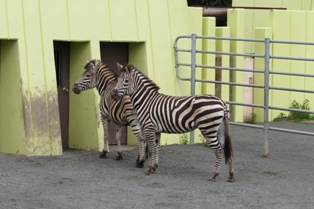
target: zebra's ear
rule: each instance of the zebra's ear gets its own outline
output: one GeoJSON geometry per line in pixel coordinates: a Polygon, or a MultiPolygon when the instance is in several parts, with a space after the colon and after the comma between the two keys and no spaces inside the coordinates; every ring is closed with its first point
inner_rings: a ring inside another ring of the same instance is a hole
{"type": "Polygon", "coordinates": [[[121,73],[122,72],[124,68],[122,64],[121,66],[121,64],[117,62],[117,68],[119,72],[120,75],[121,73]]]}

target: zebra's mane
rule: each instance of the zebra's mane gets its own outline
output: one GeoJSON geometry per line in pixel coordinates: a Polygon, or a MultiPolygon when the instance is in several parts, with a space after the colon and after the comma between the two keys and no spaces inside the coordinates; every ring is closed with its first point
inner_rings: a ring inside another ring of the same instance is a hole
{"type": "Polygon", "coordinates": [[[135,73],[140,75],[143,80],[145,80],[146,83],[147,81],[150,85],[149,84],[150,89],[154,90],[158,92],[158,91],[160,88],[157,84],[153,82],[150,78],[145,75],[132,65],[130,64],[129,63],[126,67],[131,71],[131,70],[135,70],[135,73]]]}
{"type": "Polygon", "coordinates": [[[93,60],[88,61],[84,68],[85,69],[87,70],[95,68],[96,70],[97,71],[105,69],[106,70],[112,72],[112,73],[115,77],[116,79],[119,75],[115,71],[105,64],[100,60],[95,59],[93,60]]]}

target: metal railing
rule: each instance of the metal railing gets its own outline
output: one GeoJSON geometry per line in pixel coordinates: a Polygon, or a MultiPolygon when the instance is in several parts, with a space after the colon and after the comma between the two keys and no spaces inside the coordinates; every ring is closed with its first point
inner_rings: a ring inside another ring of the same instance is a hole
{"type": "MultiPolygon", "coordinates": [[[[234,101],[224,101],[230,105],[238,105],[264,109],[264,120],[262,124],[253,124],[234,122],[229,122],[231,124],[263,129],[264,131],[264,151],[263,156],[267,157],[269,153],[268,147],[269,131],[278,131],[299,134],[314,136],[314,132],[309,132],[297,130],[293,130],[275,127],[270,126],[269,119],[269,110],[279,110],[314,114],[314,111],[272,106],[269,103],[269,99],[270,91],[288,91],[293,92],[314,93],[314,90],[308,89],[300,89],[280,87],[270,85],[270,75],[299,76],[303,77],[314,78],[314,74],[308,74],[288,72],[276,71],[270,68],[271,60],[277,59],[286,60],[296,60],[301,61],[314,62],[314,58],[293,57],[287,56],[276,56],[271,54],[270,48],[272,44],[281,44],[314,46],[313,42],[280,41],[267,38],[263,40],[259,39],[250,39],[230,38],[203,36],[198,36],[195,34],[188,36],[181,36],[177,37],[174,43],[175,63],[177,77],[181,80],[191,82],[191,95],[195,95],[195,82],[209,83],[233,86],[249,87],[262,89],[264,97],[264,105],[256,104],[251,104],[234,101]],[[207,80],[196,78],[196,68],[210,69],[216,69],[233,71],[248,72],[264,74],[264,85],[238,83],[231,81],[230,82],[211,80],[207,80]],[[251,54],[243,53],[223,52],[200,50],[197,49],[197,39],[201,39],[203,40],[208,39],[226,41],[255,42],[264,44],[264,54],[251,54]],[[254,69],[238,68],[232,67],[211,65],[213,66],[198,64],[197,61],[197,54],[212,54],[217,56],[228,55],[230,59],[238,56],[260,58],[264,59],[264,69],[260,70],[254,69]],[[190,53],[191,57],[191,63],[182,63],[179,59],[179,53],[190,53]],[[191,67],[191,73],[190,77],[182,77],[180,73],[180,66],[191,67]],[[178,42],[182,39],[190,39],[191,43],[191,48],[178,48],[178,42]]],[[[190,136],[190,143],[194,143],[194,135],[193,132],[190,136]]]]}

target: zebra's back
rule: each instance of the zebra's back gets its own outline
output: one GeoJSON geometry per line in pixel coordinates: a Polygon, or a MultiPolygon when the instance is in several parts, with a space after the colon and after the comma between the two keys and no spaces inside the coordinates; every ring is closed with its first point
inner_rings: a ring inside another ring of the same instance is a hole
{"type": "Polygon", "coordinates": [[[222,121],[224,116],[225,104],[222,100],[217,97],[209,95],[201,95],[181,97],[177,97],[159,94],[153,97],[147,106],[148,110],[140,112],[139,110],[138,114],[148,114],[148,116],[143,118],[148,118],[155,127],[157,132],[172,133],[182,133],[189,132],[197,128],[205,127],[210,128],[215,126],[219,126],[222,121]]]}

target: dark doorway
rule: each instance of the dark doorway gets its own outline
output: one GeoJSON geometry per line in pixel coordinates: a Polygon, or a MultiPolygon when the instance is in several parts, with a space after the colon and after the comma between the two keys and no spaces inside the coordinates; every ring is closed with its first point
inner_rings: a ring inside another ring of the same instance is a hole
{"type": "MultiPolygon", "coordinates": [[[[105,42],[101,42],[100,44],[101,54],[101,58],[102,62],[106,64],[112,69],[115,71],[117,71],[116,63],[118,62],[123,65],[126,65],[128,62],[128,55],[129,47],[128,43],[121,43],[105,42]]],[[[112,144],[117,144],[116,139],[115,141],[116,131],[116,126],[114,123],[110,123],[109,128],[109,144],[114,145],[112,144]]],[[[121,144],[127,144],[127,131],[126,127],[123,127],[122,134],[121,144]]]]}
{"type": "Polygon", "coordinates": [[[70,43],[68,42],[54,41],[54,55],[55,63],[56,77],[58,93],[59,112],[60,118],[61,133],[62,143],[63,148],[68,148],[69,146],[69,90],[69,86],[70,52],[70,43]]]}

